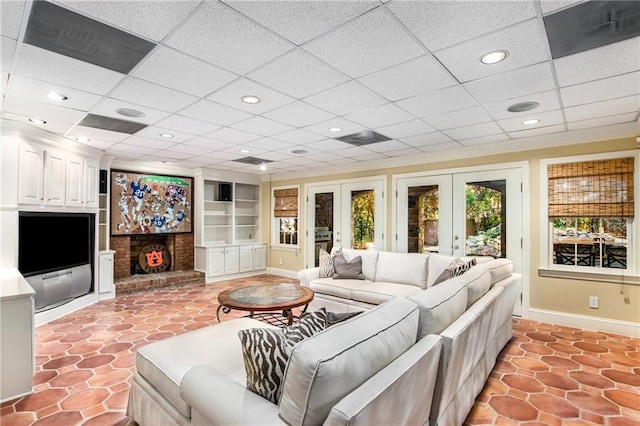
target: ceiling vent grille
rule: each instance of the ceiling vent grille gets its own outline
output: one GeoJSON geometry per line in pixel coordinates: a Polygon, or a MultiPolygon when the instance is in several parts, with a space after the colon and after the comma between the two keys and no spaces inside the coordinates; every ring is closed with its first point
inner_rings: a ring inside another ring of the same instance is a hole
{"type": "Polygon", "coordinates": [[[272,160],[268,160],[255,157],[247,156],[249,157],[244,157],[233,160],[234,161],[247,164],[255,165],[259,165],[268,163],[272,162],[272,160]]]}
{"type": "Polygon", "coordinates": [[[635,37],[640,35],[640,1],[588,1],[548,15],[543,18],[553,58],[555,59],[603,46],[627,39],[635,37]]]}
{"type": "Polygon", "coordinates": [[[133,134],[147,127],[146,124],[137,123],[93,114],[87,114],[78,124],[78,126],[82,126],[94,128],[116,132],[129,134],[133,134]]]}
{"type": "Polygon", "coordinates": [[[24,38],[25,43],[118,72],[127,74],[154,48],[155,44],[130,34],[46,1],[33,1],[29,19],[24,38]]]}
{"type": "Polygon", "coordinates": [[[391,140],[391,139],[374,131],[370,130],[366,130],[360,132],[336,138],[337,140],[357,146],[362,146],[385,141],[391,140]]]}

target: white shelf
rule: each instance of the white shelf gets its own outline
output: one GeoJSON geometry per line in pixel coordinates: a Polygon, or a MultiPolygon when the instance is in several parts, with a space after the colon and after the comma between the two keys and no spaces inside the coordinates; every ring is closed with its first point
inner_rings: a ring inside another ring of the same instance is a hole
{"type": "Polygon", "coordinates": [[[256,227],[258,226],[257,224],[255,225],[237,225],[234,227],[239,228],[256,227]]]}
{"type": "Polygon", "coordinates": [[[256,203],[258,203],[259,200],[251,199],[237,199],[234,201],[239,202],[256,203]]]}

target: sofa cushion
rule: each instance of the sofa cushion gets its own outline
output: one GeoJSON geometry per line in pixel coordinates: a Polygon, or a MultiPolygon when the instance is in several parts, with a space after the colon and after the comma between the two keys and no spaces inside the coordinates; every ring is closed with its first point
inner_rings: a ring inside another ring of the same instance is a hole
{"type": "Polygon", "coordinates": [[[139,374],[155,388],[182,414],[189,418],[191,414],[190,406],[180,397],[179,386],[184,376],[193,366],[201,364],[208,365],[226,375],[243,386],[245,385],[245,374],[240,342],[237,336],[239,330],[249,328],[261,327],[274,329],[278,328],[251,318],[239,318],[184,333],[171,338],[149,344],[139,348],[136,354],[136,368],[139,374]],[[219,349],[224,346],[224,350],[219,349]]]}
{"type": "Polygon", "coordinates": [[[286,423],[294,425],[315,425],[322,424],[335,404],[415,344],[419,314],[416,304],[404,298],[399,297],[360,314],[352,319],[327,329],[297,344],[292,351],[285,373],[282,395],[279,404],[279,414],[286,423]]]}
{"type": "Polygon", "coordinates": [[[418,340],[429,334],[439,334],[457,319],[466,310],[468,293],[465,282],[459,278],[455,278],[436,286],[433,286],[410,297],[410,299],[419,306],[420,316],[418,335],[418,340]]]}
{"type": "Polygon", "coordinates": [[[334,260],[336,256],[342,256],[342,250],[339,246],[338,248],[330,253],[323,249],[319,249],[319,274],[320,278],[327,278],[332,277],[335,273],[334,260]]]}
{"type": "Polygon", "coordinates": [[[471,268],[477,264],[477,259],[473,258],[466,261],[461,258],[455,258],[449,265],[432,284],[434,286],[442,282],[463,274],[471,268]]]}
{"type": "Polygon", "coordinates": [[[431,287],[436,280],[451,263],[453,261],[458,257],[455,256],[445,255],[437,253],[432,253],[428,258],[428,266],[427,287],[431,287]]]}
{"type": "Polygon", "coordinates": [[[421,253],[401,253],[381,251],[378,256],[375,277],[375,281],[382,281],[413,285],[425,289],[427,286],[427,262],[429,255],[421,253]]]}
{"type": "Polygon", "coordinates": [[[362,273],[362,258],[359,256],[357,256],[348,262],[343,256],[336,256],[334,259],[334,264],[335,272],[333,276],[334,279],[351,279],[364,280],[364,277],[362,273]]]}
{"type": "Polygon", "coordinates": [[[375,281],[376,267],[379,253],[380,252],[374,249],[369,250],[353,249],[343,248],[342,250],[344,258],[348,261],[350,261],[359,255],[362,259],[362,271],[365,279],[371,281],[375,281]]]}
{"type": "Polygon", "coordinates": [[[464,282],[467,284],[468,295],[467,302],[467,307],[469,307],[473,304],[488,291],[491,286],[491,274],[488,267],[492,262],[486,262],[472,268],[467,272],[459,277],[464,282]]]}
{"type": "Polygon", "coordinates": [[[309,288],[315,292],[313,293],[324,294],[334,296],[349,300],[352,300],[352,289],[364,285],[370,284],[371,282],[366,280],[350,279],[344,279],[338,280],[331,278],[322,278],[311,281],[309,284],[309,288]]]}
{"type": "Polygon", "coordinates": [[[416,286],[404,284],[400,284],[393,282],[385,282],[375,281],[377,282],[370,283],[354,288],[351,293],[352,300],[378,305],[399,296],[407,298],[421,291],[421,288],[416,286]]]}
{"type": "Polygon", "coordinates": [[[501,259],[496,259],[487,264],[487,268],[488,268],[491,274],[491,283],[492,285],[499,281],[503,280],[509,276],[513,273],[513,262],[509,259],[503,258],[499,258],[501,259]]]}
{"type": "Polygon", "coordinates": [[[246,373],[246,388],[274,403],[278,402],[281,390],[281,384],[289,354],[295,344],[325,329],[327,325],[327,314],[325,308],[306,314],[297,322],[281,329],[256,328],[240,330],[238,336],[241,342],[243,359],[246,373]]]}

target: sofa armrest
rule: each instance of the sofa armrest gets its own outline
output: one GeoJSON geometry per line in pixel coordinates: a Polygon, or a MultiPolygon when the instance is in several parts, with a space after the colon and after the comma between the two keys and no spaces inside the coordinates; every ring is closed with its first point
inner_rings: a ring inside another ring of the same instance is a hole
{"type": "Polygon", "coordinates": [[[300,270],[297,275],[301,285],[305,287],[309,287],[309,283],[314,280],[319,278],[319,267],[314,267],[316,268],[312,268],[304,269],[300,270]]]}
{"type": "Polygon", "coordinates": [[[209,366],[199,365],[189,370],[182,380],[180,387],[180,396],[192,407],[192,425],[284,425],[283,421],[278,417],[278,407],[266,399],[248,390],[228,377],[209,366]]]}

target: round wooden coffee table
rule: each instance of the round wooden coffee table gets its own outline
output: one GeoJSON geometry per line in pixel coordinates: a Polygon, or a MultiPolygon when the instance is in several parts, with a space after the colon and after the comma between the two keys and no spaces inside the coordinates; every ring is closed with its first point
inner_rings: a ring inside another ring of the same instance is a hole
{"type": "Polygon", "coordinates": [[[254,285],[222,291],[218,296],[218,301],[219,305],[216,312],[217,321],[220,322],[219,315],[221,309],[224,313],[228,313],[233,309],[237,310],[248,311],[250,317],[253,317],[255,312],[267,312],[282,311],[283,316],[287,317],[287,324],[291,325],[293,321],[293,317],[292,309],[304,305],[303,313],[315,295],[311,289],[296,284],[284,283],[278,284],[254,285]]]}

